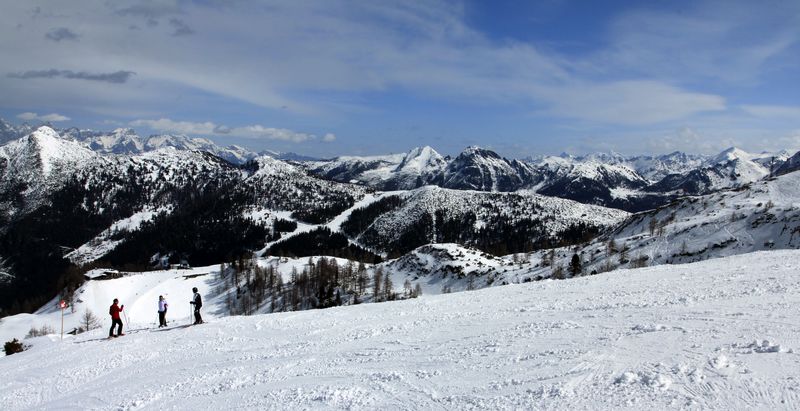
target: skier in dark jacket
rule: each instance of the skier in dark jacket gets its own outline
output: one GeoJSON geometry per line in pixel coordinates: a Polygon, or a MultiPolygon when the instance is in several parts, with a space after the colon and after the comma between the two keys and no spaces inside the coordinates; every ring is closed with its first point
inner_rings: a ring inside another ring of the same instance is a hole
{"type": "Polygon", "coordinates": [[[166,300],[165,300],[163,296],[159,296],[158,306],[159,324],[159,328],[168,326],[167,325],[165,317],[167,312],[168,304],[166,300]]]}
{"type": "Polygon", "coordinates": [[[109,331],[109,338],[114,337],[123,336],[122,329],[123,325],[120,316],[120,314],[124,308],[124,305],[118,306],[118,299],[115,298],[112,305],[110,306],[109,313],[112,319],[112,324],[109,331]],[[114,328],[116,324],[118,326],[116,335],[114,335],[114,328]]]}
{"type": "Polygon", "coordinates": [[[193,296],[193,300],[189,302],[194,306],[194,314],[195,320],[194,324],[202,324],[203,322],[200,312],[200,308],[202,307],[202,299],[196,287],[194,286],[192,290],[194,294],[193,296]]]}

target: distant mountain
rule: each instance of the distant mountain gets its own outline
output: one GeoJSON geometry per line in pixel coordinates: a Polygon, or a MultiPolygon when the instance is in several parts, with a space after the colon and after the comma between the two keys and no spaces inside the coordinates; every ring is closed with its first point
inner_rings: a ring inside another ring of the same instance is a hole
{"type": "Polygon", "coordinates": [[[304,155],[292,152],[277,152],[269,150],[259,152],[259,156],[268,156],[280,160],[291,162],[298,162],[319,161],[320,159],[316,157],[304,155]]]}
{"type": "Polygon", "coordinates": [[[4,144],[8,142],[22,137],[30,133],[34,129],[26,123],[21,124],[23,125],[16,126],[0,118],[0,145],[4,144]]]}
{"type": "Polygon", "coordinates": [[[362,184],[379,190],[390,190],[411,189],[430,184],[446,164],[444,158],[432,148],[427,146],[413,149],[407,153],[378,156],[343,156],[328,160],[319,160],[300,163],[313,174],[335,181],[362,184]]]}
{"type": "Polygon", "coordinates": [[[242,164],[259,156],[258,154],[239,146],[232,145],[222,148],[210,140],[203,138],[189,137],[185,135],[173,134],[152,135],[148,137],[140,137],[132,128],[120,128],[110,131],[81,130],[76,128],[61,130],[61,135],[65,137],[82,143],[92,150],[102,154],[139,154],[166,148],[173,148],[179,150],[195,150],[208,152],[235,164],[242,164]]]}
{"type": "Polygon", "coordinates": [[[590,204],[608,205],[620,208],[636,210],[650,207],[664,201],[661,195],[642,195],[629,199],[631,190],[638,190],[647,186],[648,182],[622,162],[605,163],[604,159],[592,158],[542,157],[535,162],[507,159],[490,150],[477,147],[469,147],[453,159],[446,159],[429,147],[415,148],[406,154],[383,156],[361,157],[341,157],[327,161],[310,162],[305,164],[311,173],[337,181],[358,183],[382,190],[408,189],[431,185],[458,190],[471,190],[497,192],[508,192],[527,189],[548,195],[571,199],[590,204]],[[407,167],[408,164],[415,164],[422,157],[424,166],[407,167]]]}
{"type": "MultiPolygon", "coordinates": [[[[608,271],[617,268],[665,264],[680,264],[765,250],[800,248],[800,189],[800,171],[788,171],[778,177],[758,181],[733,189],[725,189],[705,195],[681,198],[666,206],[653,210],[631,215],[621,224],[611,231],[577,248],[565,248],[537,252],[533,259],[543,258],[554,262],[535,271],[546,277],[557,265],[565,269],[576,252],[582,261],[583,274],[608,271]]],[[[743,155],[738,155],[734,158],[716,158],[724,163],[742,159],[743,155]]],[[[786,162],[787,170],[792,167],[786,162]]]]}
{"type": "Polygon", "coordinates": [[[524,188],[530,177],[529,168],[517,160],[510,160],[503,158],[493,151],[478,147],[470,146],[449,162],[446,166],[433,181],[438,186],[451,189],[504,192],[513,191],[524,188]]]}
{"type": "Polygon", "coordinates": [[[583,204],[574,201],[544,196],[527,191],[513,192],[485,192],[469,190],[458,190],[429,186],[385,196],[380,200],[355,211],[342,225],[343,232],[360,244],[390,255],[399,255],[427,243],[459,243],[499,255],[553,246],[565,242],[579,242],[584,235],[592,232],[596,233],[619,222],[629,214],[619,210],[583,204]]]}
{"type": "Polygon", "coordinates": [[[61,188],[68,179],[92,159],[99,155],[75,141],[61,138],[52,128],[42,126],[28,135],[10,142],[0,147],[0,221],[4,222],[21,212],[30,211],[40,206],[47,196],[53,191],[61,188]]]}
{"type": "Polygon", "coordinates": [[[760,180],[770,174],[770,168],[776,169],[788,158],[788,154],[784,152],[776,154],[751,154],[737,148],[732,147],[713,157],[708,158],[703,162],[702,166],[682,174],[670,174],[647,189],[656,192],[676,192],[680,194],[698,195],[711,193],[722,189],[740,187],[760,180]]]}
{"type": "Polygon", "coordinates": [[[365,157],[345,156],[332,159],[305,163],[304,166],[313,174],[336,181],[362,184],[381,190],[411,189],[429,185],[436,185],[441,187],[462,190],[495,191],[512,191],[522,188],[527,174],[527,167],[519,161],[504,159],[492,151],[476,147],[469,147],[453,159],[447,159],[430,147],[426,146],[412,149],[408,153],[365,157]]]}
{"type": "Polygon", "coordinates": [[[779,166],[774,169],[773,174],[777,176],[787,174],[795,171],[800,170],[800,151],[789,158],[779,166]]]}
{"type": "Polygon", "coordinates": [[[477,147],[469,147],[454,158],[444,158],[429,147],[412,149],[409,153],[380,156],[360,157],[350,156],[302,163],[311,173],[331,180],[361,184],[381,190],[410,189],[430,185],[459,190],[502,192],[530,190],[546,195],[634,211],[648,210],[668,203],[678,196],[706,194],[717,190],[749,184],[766,176],[788,158],[788,153],[767,154],[750,154],[736,148],[726,150],[716,156],[693,155],[679,152],[658,156],[626,156],[616,153],[596,153],[577,157],[568,155],[528,158],[523,161],[503,158],[493,151],[477,147]],[[425,159],[425,167],[405,167],[419,156],[425,159]]]}

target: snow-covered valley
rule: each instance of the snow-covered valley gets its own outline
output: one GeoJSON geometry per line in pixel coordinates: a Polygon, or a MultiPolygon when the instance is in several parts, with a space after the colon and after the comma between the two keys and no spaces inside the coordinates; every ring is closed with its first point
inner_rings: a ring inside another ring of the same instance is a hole
{"type": "MultiPolygon", "coordinates": [[[[106,328],[60,340],[54,335],[24,341],[32,346],[28,351],[0,359],[0,408],[7,410],[30,409],[309,409],[607,409],[611,408],[766,409],[796,409],[800,404],[800,359],[796,352],[800,338],[800,250],[753,253],[683,265],[624,270],[563,281],[544,281],[393,302],[244,317],[214,317],[214,302],[208,306],[208,325],[154,329],[155,299],[130,299],[126,309],[131,310],[131,331],[123,338],[105,340],[106,328]]],[[[171,318],[174,324],[186,323],[186,310],[181,306],[197,277],[163,285],[187,290],[169,296],[178,307],[171,318]]],[[[97,292],[98,303],[106,303],[113,295],[97,292]]],[[[118,293],[133,292],[118,282],[118,293]]]]}

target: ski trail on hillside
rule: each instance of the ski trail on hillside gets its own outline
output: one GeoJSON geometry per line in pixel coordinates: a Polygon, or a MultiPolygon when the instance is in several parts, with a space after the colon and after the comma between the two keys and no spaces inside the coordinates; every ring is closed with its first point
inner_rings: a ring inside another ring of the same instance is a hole
{"type": "MultiPolygon", "coordinates": [[[[284,241],[301,234],[310,232],[322,227],[326,227],[333,232],[341,232],[341,226],[350,216],[354,210],[365,207],[383,198],[403,192],[389,191],[391,192],[382,192],[366,194],[362,199],[356,202],[349,208],[338,215],[328,222],[321,224],[307,224],[294,220],[297,224],[297,228],[290,233],[282,235],[280,239],[267,243],[263,248],[255,253],[256,256],[264,256],[269,248],[284,241]]],[[[348,240],[349,244],[355,245],[378,255],[384,256],[386,253],[379,252],[370,247],[366,247],[348,236],[348,240]]]]}

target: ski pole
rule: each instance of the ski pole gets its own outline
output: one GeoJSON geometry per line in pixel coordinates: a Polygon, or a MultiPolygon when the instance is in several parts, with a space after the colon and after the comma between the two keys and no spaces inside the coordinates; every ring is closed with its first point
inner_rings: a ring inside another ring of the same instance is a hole
{"type": "Polygon", "coordinates": [[[124,314],[126,325],[125,323],[126,328],[130,328],[130,325],[129,318],[126,311],[125,312],[123,308],[123,316],[124,314]]]}

